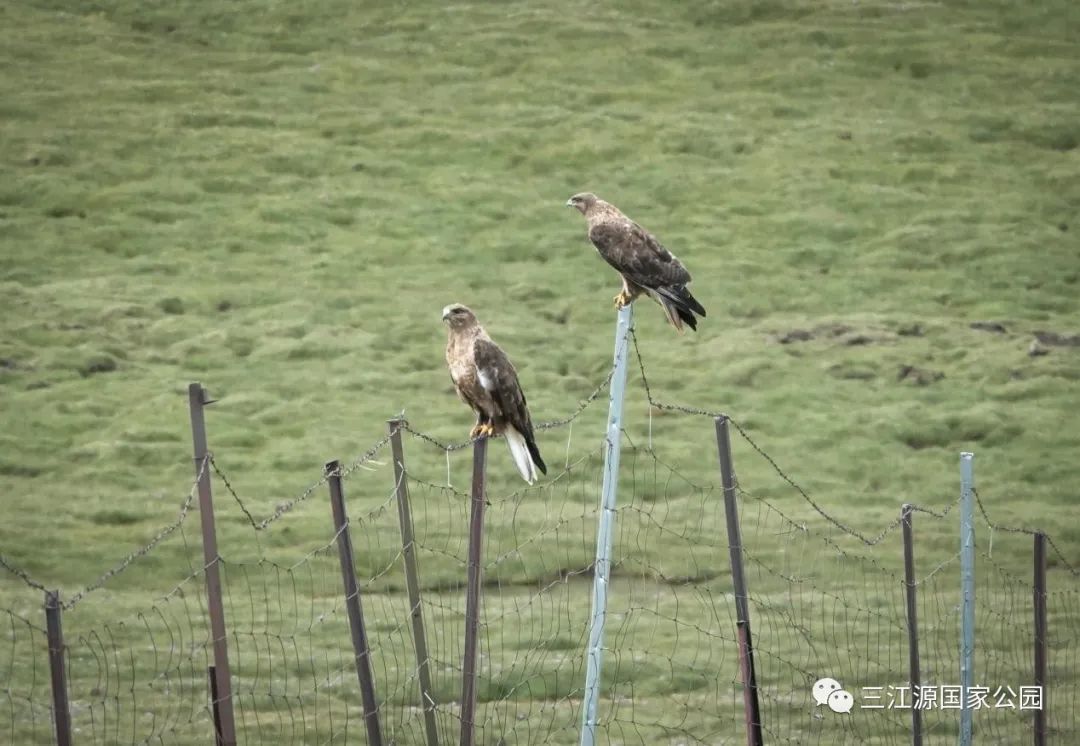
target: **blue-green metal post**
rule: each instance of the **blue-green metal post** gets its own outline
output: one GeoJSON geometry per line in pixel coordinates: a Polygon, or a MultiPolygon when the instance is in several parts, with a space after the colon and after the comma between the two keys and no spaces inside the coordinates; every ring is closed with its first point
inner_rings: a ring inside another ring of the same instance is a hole
{"type": "Polygon", "coordinates": [[[586,676],[583,701],[583,722],[580,742],[581,746],[593,746],[596,742],[597,717],[610,570],[621,443],[622,412],[628,364],[629,334],[632,323],[632,305],[619,309],[615,339],[614,370],[611,379],[600,512],[598,523],[591,616],[588,647],[586,657],[586,676]]]}
{"type": "Polygon", "coordinates": [[[959,746],[972,746],[973,711],[968,700],[968,692],[974,684],[973,658],[974,654],[975,602],[975,581],[974,570],[975,562],[973,453],[961,452],[960,457],[961,491],[960,511],[961,525],[961,572],[962,594],[960,667],[960,682],[962,689],[959,746]]]}

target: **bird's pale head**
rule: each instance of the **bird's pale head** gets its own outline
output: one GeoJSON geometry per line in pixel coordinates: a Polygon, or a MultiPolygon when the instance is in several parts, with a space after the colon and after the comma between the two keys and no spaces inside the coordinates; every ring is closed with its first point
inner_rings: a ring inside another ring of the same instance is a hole
{"type": "Polygon", "coordinates": [[[451,330],[459,330],[468,328],[477,324],[477,320],[473,312],[467,307],[459,303],[454,303],[443,308],[442,315],[442,320],[451,330]]]}
{"type": "Polygon", "coordinates": [[[601,200],[596,195],[590,192],[582,192],[574,195],[567,200],[566,205],[577,209],[584,215],[601,200]]]}

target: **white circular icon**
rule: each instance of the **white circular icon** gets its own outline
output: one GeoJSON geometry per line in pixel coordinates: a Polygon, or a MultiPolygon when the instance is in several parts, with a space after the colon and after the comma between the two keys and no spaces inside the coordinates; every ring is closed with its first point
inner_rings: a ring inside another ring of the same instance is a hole
{"type": "Polygon", "coordinates": [[[842,689],[831,692],[828,698],[827,703],[830,709],[836,713],[848,713],[852,710],[854,703],[853,696],[848,692],[842,689]]]}
{"type": "Polygon", "coordinates": [[[818,680],[814,685],[812,690],[812,694],[817,706],[825,705],[829,702],[829,697],[833,692],[842,690],[841,684],[834,679],[826,677],[818,680]]]}

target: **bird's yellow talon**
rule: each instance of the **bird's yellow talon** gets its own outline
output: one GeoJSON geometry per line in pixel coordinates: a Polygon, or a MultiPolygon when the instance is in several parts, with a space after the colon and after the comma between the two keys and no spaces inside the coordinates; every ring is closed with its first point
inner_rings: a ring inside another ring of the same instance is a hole
{"type": "Polygon", "coordinates": [[[614,297],[614,305],[616,309],[621,309],[630,303],[631,299],[629,295],[624,291],[622,291],[614,297]]]}

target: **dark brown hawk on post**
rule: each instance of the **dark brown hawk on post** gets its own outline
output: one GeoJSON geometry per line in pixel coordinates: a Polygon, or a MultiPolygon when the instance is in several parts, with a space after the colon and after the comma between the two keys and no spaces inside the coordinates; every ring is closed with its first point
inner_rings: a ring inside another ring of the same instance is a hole
{"type": "Polygon", "coordinates": [[[452,380],[460,398],[477,413],[477,420],[470,437],[504,435],[518,470],[525,481],[532,485],[537,480],[537,469],[546,475],[546,467],[537,447],[529,410],[514,367],[502,349],[493,342],[470,309],[460,304],[453,304],[444,308],[442,318],[448,328],[446,359],[452,380]]]}
{"type": "Polygon", "coordinates": [[[614,298],[616,307],[620,308],[633,301],[644,292],[661,305],[670,323],[681,333],[684,323],[696,331],[697,321],[694,314],[705,317],[707,312],[693,296],[687,286],[692,278],[685,266],[650,233],[622,213],[618,208],[589,192],[573,195],[566,204],[579,210],[588,221],[588,237],[603,259],[619,272],[623,280],[623,290],[614,298]]]}

